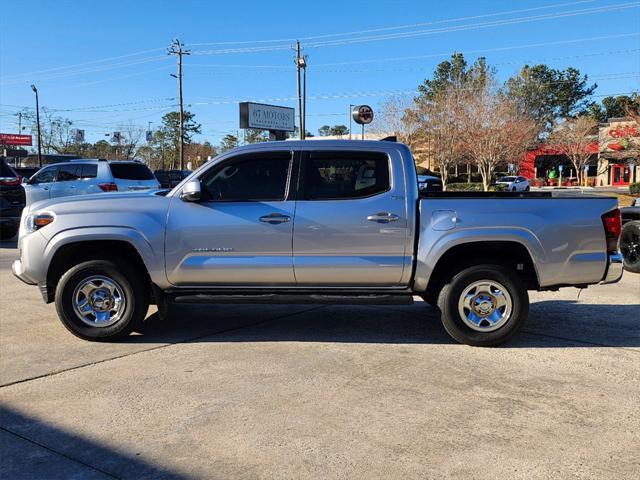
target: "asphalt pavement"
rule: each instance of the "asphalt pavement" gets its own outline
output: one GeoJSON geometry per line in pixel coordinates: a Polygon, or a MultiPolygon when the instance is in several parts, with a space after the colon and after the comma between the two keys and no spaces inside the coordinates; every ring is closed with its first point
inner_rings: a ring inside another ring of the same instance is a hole
{"type": "Polygon", "coordinates": [[[142,330],[117,344],[88,343],[71,336],[58,321],[53,305],[44,305],[36,288],[22,284],[10,274],[10,264],[17,252],[11,243],[0,246],[0,479],[218,478],[222,479],[335,478],[638,479],[640,463],[640,275],[626,273],[619,284],[532,294],[530,320],[518,337],[500,349],[473,348],[454,343],[442,329],[435,311],[421,301],[405,307],[279,306],[208,306],[180,309],[172,320],[161,324],[152,308],[142,330]]]}

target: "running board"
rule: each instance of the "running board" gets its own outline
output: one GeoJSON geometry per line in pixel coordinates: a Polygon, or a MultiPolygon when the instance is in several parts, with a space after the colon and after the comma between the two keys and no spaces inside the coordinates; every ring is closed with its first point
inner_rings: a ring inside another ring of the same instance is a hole
{"type": "Polygon", "coordinates": [[[362,295],[300,294],[257,294],[253,295],[239,294],[202,294],[175,295],[171,297],[174,302],[182,304],[317,304],[340,305],[413,305],[413,296],[406,294],[386,295],[382,294],[362,295]]]}

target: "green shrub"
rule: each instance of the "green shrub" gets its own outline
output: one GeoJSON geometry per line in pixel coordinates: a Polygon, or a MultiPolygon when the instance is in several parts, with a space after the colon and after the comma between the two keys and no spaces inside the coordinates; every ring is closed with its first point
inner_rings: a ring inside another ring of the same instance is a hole
{"type": "Polygon", "coordinates": [[[476,183],[448,183],[446,187],[447,191],[483,191],[483,184],[475,182],[476,183]]]}
{"type": "Polygon", "coordinates": [[[630,184],[629,189],[630,194],[635,195],[640,195],[640,182],[638,182],[630,184]]]}

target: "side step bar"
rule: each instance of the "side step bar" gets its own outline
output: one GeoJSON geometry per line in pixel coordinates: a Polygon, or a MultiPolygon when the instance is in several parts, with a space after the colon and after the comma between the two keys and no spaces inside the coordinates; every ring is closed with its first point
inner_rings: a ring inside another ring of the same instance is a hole
{"type": "Polygon", "coordinates": [[[413,305],[413,295],[406,294],[384,295],[386,294],[352,295],[317,294],[212,294],[198,293],[199,294],[175,294],[170,297],[175,303],[184,304],[318,304],[341,305],[413,305]]]}

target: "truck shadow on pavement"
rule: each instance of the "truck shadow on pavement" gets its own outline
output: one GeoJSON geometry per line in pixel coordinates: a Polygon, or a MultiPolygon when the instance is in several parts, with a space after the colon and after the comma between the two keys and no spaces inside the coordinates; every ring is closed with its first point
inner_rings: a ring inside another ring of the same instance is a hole
{"type": "MultiPolygon", "coordinates": [[[[263,305],[261,315],[246,315],[252,319],[242,318],[242,306],[218,305],[180,306],[164,323],[155,315],[151,315],[136,336],[129,337],[125,342],[157,342],[177,336],[187,337],[184,332],[191,330],[200,334],[183,341],[206,342],[271,342],[278,341],[356,343],[427,344],[450,344],[455,343],[444,330],[434,309],[422,302],[416,302],[413,306],[403,307],[379,306],[314,306],[286,314],[273,315],[275,306],[263,305]],[[233,319],[225,318],[225,313],[229,308],[233,308],[233,319]]],[[[564,300],[552,300],[532,303],[528,323],[504,348],[627,347],[640,347],[640,323],[637,318],[640,305],[596,305],[564,300]]]]}
{"type": "Polygon", "coordinates": [[[101,443],[51,425],[41,420],[29,417],[11,408],[0,406],[0,454],[2,458],[0,465],[0,478],[17,480],[38,478],[51,480],[72,478],[101,479],[126,478],[144,478],[180,479],[189,478],[188,475],[170,471],[144,460],[137,452],[125,453],[101,443]]]}

